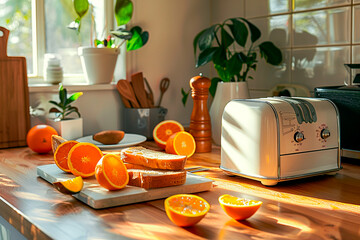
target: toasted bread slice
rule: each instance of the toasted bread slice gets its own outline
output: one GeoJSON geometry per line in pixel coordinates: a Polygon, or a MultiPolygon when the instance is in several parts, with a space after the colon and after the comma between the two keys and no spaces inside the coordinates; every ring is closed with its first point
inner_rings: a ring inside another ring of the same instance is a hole
{"type": "Polygon", "coordinates": [[[128,185],[140,187],[146,189],[166,187],[172,186],[183,185],[186,181],[186,171],[171,171],[157,170],[135,169],[128,169],[129,179],[128,185]]]}
{"type": "Polygon", "coordinates": [[[121,150],[121,159],[125,162],[143,166],[154,169],[169,170],[183,170],[187,159],[187,157],[185,156],[170,154],[163,152],[147,149],[143,147],[132,147],[121,150]]]}
{"type": "Polygon", "coordinates": [[[125,165],[127,169],[137,169],[152,170],[156,170],[158,169],[154,169],[144,166],[135,164],[129,163],[124,162],[125,165]]]}

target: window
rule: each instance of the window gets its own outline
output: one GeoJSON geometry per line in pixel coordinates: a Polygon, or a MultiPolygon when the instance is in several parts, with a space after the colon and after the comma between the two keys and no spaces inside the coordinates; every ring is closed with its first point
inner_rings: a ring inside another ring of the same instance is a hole
{"type": "MultiPolygon", "coordinates": [[[[83,81],[83,73],[80,60],[77,51],[78,47],[92,45],[92,39],[96,38],[100,39],[104,39],[109,31],[114,26],[113,1],[103,0],[89,0],[90,4],[89,10],[81,22],[81,30],[79,35],[76,30],[72,30],[67,27],[77,16],[74,10],[72,0],[0,0],[0,25],[5,27],[10,30],[10,35],[8,41],[8,56],[25,56],[27,60],[27,68],[29,79],[29,83],[44,83],[43,77],[44,67],[44,58],[45,54],[50,53],[55,54],[60,57],[64,75],[64,81],[66,84],[66,79],[73,81],[75,78],[75,83],[81,83],[83,81]],[[94,20],[92,22],[92,16],[94,16],[94,20]]],[[[122,68],[121,71],[126,71],[122,68]]]]}

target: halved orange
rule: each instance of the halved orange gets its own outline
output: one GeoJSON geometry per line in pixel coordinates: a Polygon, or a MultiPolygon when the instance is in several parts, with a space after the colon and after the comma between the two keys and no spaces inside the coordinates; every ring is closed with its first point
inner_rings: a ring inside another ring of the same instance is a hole
{"type": "Polygon", "coordinates": [[[90,143],[82,142],[84,143],[78,143],[71,148],[68,155],[68,165],[71,173],[77,176],[81,176],[84,178],[92,176],[95,174],[95,168],[99,160],[102,158],[103,154],[101,150],[94,144],[90,143]]]}
{"type": "Polygon", "coordinates": [[[226,213],[231,217],[236,220],[242,220],[246,219],[250,217],[259,209],[262,204],[262,201],[243,199],[245,198],[240,198],[227,194],[223,194],[225,195],[220,196],[218,200],[221,206],[226,213]]]}
{"type": "Polygon", "coordinates": [[[81,191],[84,185],[83,180],[81,176],[79,176],[77,177],[63,181],[58,181],[53,183],[53,184],[57,190],[63,193],[68,194],[75,194],[81,191]]]}
{"type": "Polygon", "coordinates": [[[66,172],[70,172],[70,169],[68,165],[68,155],[72,147],[76,145],[79,142],[75,141],[66,141],[62,143],[56,148],[54,155],[54,160],[56,165],[62,170],[66,172]]]}
{"type": "Polygon", "coordinates": [[[198,196],[190,194],[179,194],[168,197],[165,201],[164,204],[167,215],[172,222],[177,225],[182,227],[186,227],[194,225],[200,221],[206,215],[210,208],[210,204],[204,199],[198,196]]]}
{"type": "Polygon", "coordinates": [[[184,131],[184,127],[178,122],[173,120],[165,120],[156,125],[153,131],[153,136],[154,140],[157,144],[157,145],[163,149],[167,148],[166,147],[166,143],[169,137],[173,134],[177,132],[184,131]]]}
{"type": "Polygon", "coordinates": [[[121,159],[119,155],[111,154],[105,154],[100,160],[97,164],[95,170],[95,175],[98,182],[101,186],[109,190],[116,190],[124,188],[129,182],[129,177],[127,169],[125,165],[121,159]]]}
{"type": "Polygon", "coordinates": [[[190,157],[194,154],[196,149],[196,145],[195,141],[193,137],[190,133],[184,131],[180,131],[170,136],[168,140],[167,141],[165,150],[167,153],[180,155],[184,155],[188,157],[190,157]]]}

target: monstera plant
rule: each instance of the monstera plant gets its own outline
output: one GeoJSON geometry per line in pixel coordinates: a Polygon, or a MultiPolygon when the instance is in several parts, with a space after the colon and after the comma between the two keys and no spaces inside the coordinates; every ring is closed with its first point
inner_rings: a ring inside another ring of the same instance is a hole
{"type": "MultiPolygon", "coordinates": [[[[253,78],[250,74],[252,70],[256,71],[259,57],[264,58],[266,62],[272,65],[279,65],[282,61],[282,52],[271,41],[257,42],[261,36],[260,30],[253,24],[245,18],[239,17],[237,18],[230,18],[221,23],[215,24],[199,32],[194,39],[193,43],[194,53],[196,60],[196,67],[202,66],[210,62],[212,62],[217,72],[218,76],[211,79],[211,86],[209,90],[213,97],[215,94],[216,88],[218,81],[229,82],[246,81],[253,78]]],[[[189,93],[182,89],[183,99],[185,105],[189,93]]]]}
{"type": "MultiPolygon", "coordinates": [[[[115,18],[119,27],[117,29],[110,32],[111,34],[105,39],[95,39],[94,42],[95,46],[98,46],[110,48],[119,47],[123,42],[127,41],[127,51],[135,50],[140,48],[146,44],[150,35],[147,31],[143,31],[141,27],[137,26],[132,27],[130,30],[126,30],[123,25],[125,25],[131,20],[133,13],[133,2],[130,0],[117,0],[115,4],[114,13],[115,18]],[[110,36],[112,36],[123,40],[119,43],[116,43],[116,40],[110,36]]],[[[81,26],[81,21],[91,7],[88,0],[74,0],[73,2],[75,11],[78,17],[68,25],[69,28],[80,32],[81,26]]]]}

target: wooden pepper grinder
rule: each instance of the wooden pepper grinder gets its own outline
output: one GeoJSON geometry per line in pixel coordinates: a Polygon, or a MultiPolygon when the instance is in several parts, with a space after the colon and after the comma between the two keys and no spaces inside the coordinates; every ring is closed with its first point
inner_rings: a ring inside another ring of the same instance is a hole
{"type": "Polygon", "coordinates": [[[193,77],[190,81],[190,86],[192,90],[193,106],[192,114],[191,115],[190,128],[189,132],[194,137],[196,144],[196,152],[202,153],[207,152],[211,152],[212,148],[211,129],[211,121],[207,105],[208,96],[209,88],[211,84],[211,80],[201,75],[193,77]]]}

